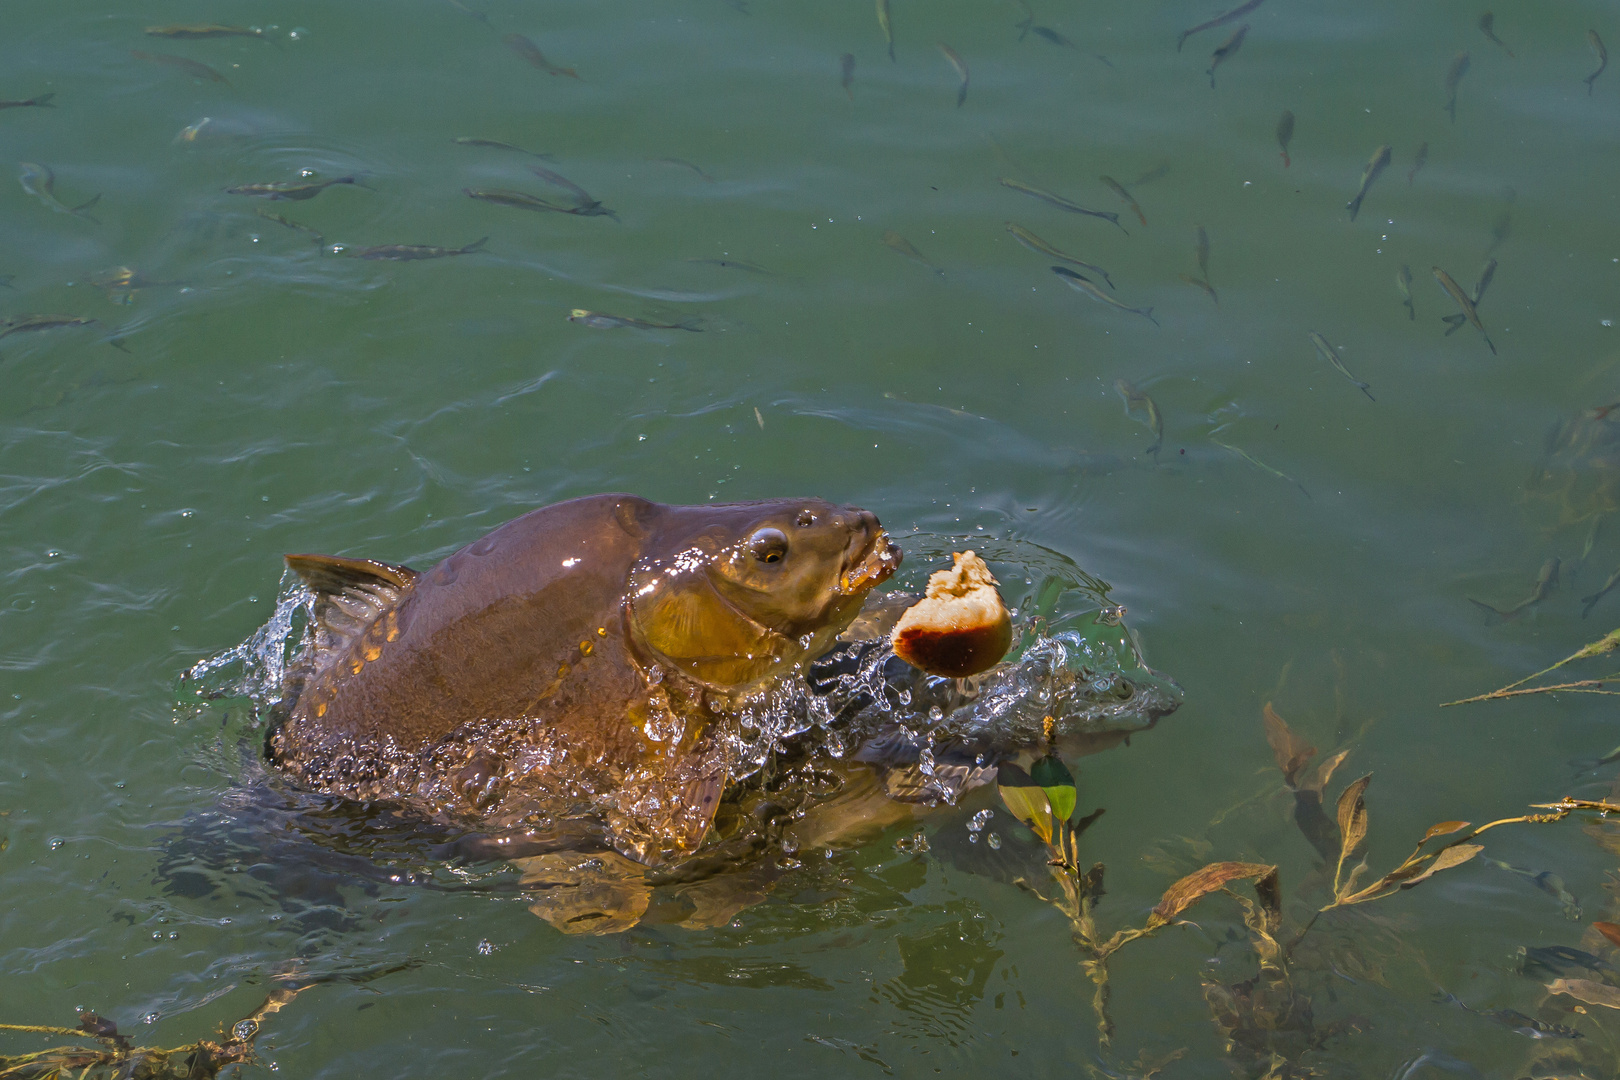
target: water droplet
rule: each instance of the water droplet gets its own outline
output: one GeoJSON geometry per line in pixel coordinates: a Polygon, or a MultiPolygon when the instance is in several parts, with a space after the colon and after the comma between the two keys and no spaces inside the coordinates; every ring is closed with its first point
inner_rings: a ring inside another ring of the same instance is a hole
{"type": "Polygon", "coordinates": [[[479,954],[484,956],[491,955],[495,950],[495,946],[487,939],[481,939],[477,945],[477,950],[479,954]]]}
{"type": "Polygon", "coordinates": [[[983,830],[994,815],[994,810],[986,808],[976,812],[967,824],[968,831],[975,834],[983,830]]]}
{"type": "Polygon", "coordinates": [[[237,1042],[245,1041],[255,1034],[258,1026],[256,1022],[250,1019],[244,1019],[237,1022],[232,1029],[232,1036],[237,1042]]]}
{"type": "Polygon", "coordinates": [[[930,721],[936,723],[943,718],[943,711],[940,706],[935,705],[930,707],[927,714],[930,721]]]}
{"type": "Polygon", "coordinates": [[[986,834],[986,841],[989,847],[994,850],[998,850],[1001,846],[1001,840],[998,834],[994,832],[990,832],[986,834]]]}
{"type": "Polygon", "coordinates": [[[52,837],[49,842],[49,848],[54,851],[62,847],[66,841],[60,837],[52,837]]]}
{"type": "Polygon", "coordinates": [[[159,1020],[160,1016],[158,1012],[154,1011],[148,1013],[141,1017],[141,1022],[149,1025],[154,1024],[159,1020]]]}

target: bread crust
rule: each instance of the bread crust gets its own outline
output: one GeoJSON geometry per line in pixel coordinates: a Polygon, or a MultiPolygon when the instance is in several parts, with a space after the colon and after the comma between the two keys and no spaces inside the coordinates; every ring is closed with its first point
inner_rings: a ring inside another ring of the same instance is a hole
{"type": "Polygon", "coordinates": [[[986,671],[1002,660],[1011,644],[1011,616],[996,588],[997,582],[982,559],[972,551],[953,554],[953,567],[933,573],[929,580],[925,597],[904,612],[891,633],[891,647],[902,659],[927,673],[960,679],[986,671]]]}

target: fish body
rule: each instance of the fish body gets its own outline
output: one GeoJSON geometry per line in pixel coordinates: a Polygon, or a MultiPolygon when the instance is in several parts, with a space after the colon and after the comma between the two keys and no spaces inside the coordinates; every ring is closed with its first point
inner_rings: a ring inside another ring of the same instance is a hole
{"type": "Polygon", "coordinates": [[[701,332],[698,320],[694,318],[675,323],[666,324],[582,309],[572,309],[567,320],[596,329],[606,329],[629,328],[653,330],[684,330],[694,332],[701,332]]]}
{"type": "Polygon", "coordinates": [[[663,506],[627,494],[576,499],[525,514],[424,572],[369,560],[290,554],[285,562],[313,590],[316,642],[295,661],[284,690],[289,712],[266,742],[272,761],[308,787],[353,799],[398,801],[443,820],[474,823],[490,834],[518,836],[529,822],[582,813],[606,826],[608,843],[628,857],[650,865],[681,857],[702,842],[734,762],[727,737],[740,728],[739,701],[774,688],[797,667],[830,648],[873,586],[887,578],[901,558],[872,514],[811,499],[691,507],[663,506]]]}
{"type": "Polygon", "coordinates": [[[1069,212],[1100,218],[1114,224],[1124,230],[1119,223],[1119,215],[1113,212],[1099,211],[1084,208],[1059,196],[1016,180],[1006,177],[998,179],[1002,185],[1032,196],[1069,212]]]}
{"type": "Polygon", "coordinates": [[[1415,154],[1413,163],[1408,173],[1408,185],[1412,185],[1418,172],[1423,168],[1426,163],[1428,152],[1428,142],[1423,142],[1415,154]]]}
{"type": "MultiPolygon", "coordinates": [[[[1597,592],[1582,599],[1583,607],[1582,618],[1586,618],[1594,606],[1620,583],[1620,569],[1616,569],[1597,592]]],[[[1600,763],[1607,763],[1612,757],[1600,763]]]]}
{"type": "Polygon", "coordinates": [[[1184,273],[1180,273],[1179,278],[1186,283],[1199,288],[1203,291],[1218,305],[1218,295],[1207,279],[1184,273]]]}
{"type": "Polygon", "coordinates": [[[1445,80],[1445,87],[1448,94],[1446,109],[1452,122],[1455,123],[1458,85],[1469,69],[1471,62],[1469,52],[1464,51],[1457,54],[1448,70],[1445,80]]]}
{"type": "Polygon", "coordinates": [[[1504,610],[1471,597],[1470,601],[1480,607],[1505,619],[1514,618],[1523,611],[1545,600],[1559,583],[1561,561],[1556,557],[1548,559],[1541,568],[1531,593],[1528,597],[1511,608],[1504,610]]]}
{"type": "Polygon", "coordinates": [[[690,263],[704,265],[710,265],[726,269],[737,269],[752,273],[767,275],[771,273],[769,269],[759,264],[740,259],[695,257],[685,260],[690,263]]]}
{"type": "Polygon", "coordinates": [[[448,248],[425,245],[385,245],[347,251],[350,257],[367,260],[414,261],[440,258],[471,254],[481,250],[489,238],[485,237],[459,248],[448,248]]]}
{"type": "Polygon", "coordinates": [[[1479,331],[1494,355],[1497,351],[1488,336],[1478,315],[1475,304],[1443,269],[1436,266],[1431,269],[1437,282],[1442,288],[1459,306],[1462,316],[1479,331]]]}
{"type": "Polygon", "coordinates": [[[464,189],[462,193],[473,199],[514,208],[538,211],[549,211],[563,213],[573,213],[575,209],[547,201],[531,194],[508,189],[464,189]]]}
{"type": "Polygon", "coordinates": [[[1142,316],[1155,324],[1159,325],[1152,313],[1152,308],[1140,309],[1132,308],[1118,301],[1102,290],[1088,279],[1063,266],[1054,266],[1049,268],[1073,289],[1118,310],[1142,316]]]}
{"type": "Polygon", "coordinates": [[[1599,59],[1599,67],[1583,81],[1588,85],[1588,93],[1591,97],[1594,82],[1606,69],[1608,58],[1605,46],[1595,30],[1589,29],[1587,33],[1588,43],[1599,59]]]}
{"type": "Polygon", "coordinates": [[[19,181],[24,191],[38,199],[54,211],[84,217],[89,220],[94,220],[85,212],[100,199],[99,193],[83,204],[71,208],[62,203],[54,194],[54,173],[47,166],[37,163],[23,162],[19,171],[19,181]]]}
{"type": "Polygon", "coordinates": [[[1177,43],[1177,51],[1180,52],[1187,38],[1202,31],[1220,26],[1236,20],[1258,8],[1265,0],[1246,0],[1248,1],[1208,21],[1182,32],[1177,43]]]}
{"type": "Polygon", "coordinates": [[[1376,400],[1371,393],[1369,384],[1359,379],[1348,371],[1340,359],[1336,350],[1320,333],[1313,331],[1308,336],[1321,356],[1372,400],[1376,400]]]}
{"type": "Polygon", "coordinates": [[[716,183],[715,178],[697,165],[684,159],[669,157],[650,159],[655,163],[666,164],[685,169],[691,171],[707,183],[716,183]]]}
{"type": "Polygon", "coordinates": [[[1485,11],[1478,21],[1478,27],[1487,39],[1502,48],[1510,58],[1514,58],[1514,53],[1496,34],[1494,30],[1494,14],[1490,11],[1485,11]]]}
{"type": "Polygon", "coordinates": [[[33,98],[20,100],[0,100],[0,110],[12,108],[27,107],[53,107],[52,100],[55,95],[53,91],[33,98]]]}
{"type": "Polygon", "coordinates": [[[1311,498],[1309,491],[1295,478],[1270,466],[1240,447],[1223,442],[1211,435],[1211,441],[1217,445],[1241,458],[1250,464],[1275,477],[1287,481],[1297,487],[1307,498],[1311,498]]]}
{"type": "Polygon", "coordinates": [[[458,145],[497,149],[514,152],[538,158],[542,160],[554,160],[554,155],[547,153],[541,153],[530,151],[516,145],[496,140],[474,137],[453,137],[452,143],[458,145]]]}
{"type": "Polygon", "coordinates": [[[1290,167],[1291,161],[1288,150],[1295,129],[1295,117],[1291,110],[1285,109],[1279,119],[1276,130],[1276,136],[1285,168],[1290,167]]]}
{"type": "Polygon", "coordinates": [[[946,44],[942,42],[939,47],[943,55],[955,70],[960,80],[959,88],[956,101],[957,107],[961,107],[965,102],[969,86],[970,76],[968,67],[958,54],[946,44]]]}
{"type": "Polygon", "coordinates": [[[1154,436],[1154,442],[1145,452],[1155,456],[1160,452],[1163,442],[1163,418],[1155,401],[1148,395],[1124,379],[1118,379],[1115,383],[1115,388],[1125,402],[1127,415],[1138,409],[1143,411],[1147,425],[1154,436]]]}
{"type": "Polygon", "coordinates": [[[89,283],[105,292],[111,302],[118,304],[131,304],[135,292],[142,289],[173,286],[181,283],[146,278],[140,271],[126,266],[118,266],[91,276],[89,283]]]}
{"type": "Polygon", "coordinates": [[[293,221],[281,215],[273,213],[265,209],[261,208],[256,211],[256,215],[267,220],[272,221],[294,231],[302,232],[312,236],[318,245],[324,244],[324,237],[320,232],[308,226],[293,221]]]}
{"type": "Polygon", "coordinates": [[[314,197],[326,189],[336,185],[354,185],[360,183],[357,176],[345,176],[322,181],[285,181],[240,185],[225,189],[227,193],[283,201],[304,201],[314,197]]]}
{"type": "Polygon", "coordinates": [[[1350,221],[1354,221],[1364,198],[1374,181],[1391,160],[1392,150],[1390,146],[1384,145],[1377,149],[1365,168],[1357,194],[1345,205],[1350,215],[1350,221]]]}
{"type": "Polygon", "coordinates": [[[1410,288],[1412,280],[1412,276],[1409,266],[1402,264],[1397,273],[1396,282],[1398,290],[1403,299],[1403,305],[1409,310],[1409,320],[1415,320],[1415,308],[1410,288]]]}
{"type": "Polygon", "coordinates": [[[599,201],[583,188],[555,171],[539,166],[535,166],[530,169],[538,178],[569,193],[570,196],[577,206],[586,207],[600,205],[599,201]]]}
{"type": "Polygon", "coordinates": [[[1582,1038],[1584,1034],[1573,1028],[1540,1020],[1513,1009],[1475,1009],[1448,992],[1442,991],[1435,996],[1437,1001],[1453,1005],[1481,1016],[1510,1029],[1519,1034],[1536,1039],[1558,1038],[1563,1039],[1582,1038]]]}
{"type": "Polygon", "coordinates": [[[1100,176],[1100,181],[1122,199],[1136,215],[1143,226],[1148,224],[1139,205],[1127,189],[1117,181],[1108,176],[1100,176]]]}
{"type": "Polygon", "coordinates": [[[1555,945],[1526,947],[1522,970],[1525,975],[1532,978],[1581,976],[1589,972],[1610,985],[1620,985],[1620,969],[1597,955],[1572,947],[1555,945]]]}
{"type": "Polygon", "coordinates": [[[1213,53],[1211,59],[1211,65],[1207,72],[1212,90],[1215,88],[1215,70],[1228,58],[1239,50],[1250,28],[1248,24],[1243,24],[1219,47],[1213,53]]]}
{"type": "Polygon", "coordinates": [[[1198,225],[1195,229],[1195,256],[1200,272],[1207,282],[1208,276],[1208,264],[1210,249],[1209,239],[1205,227],[1198,225]]]}
{"type": "Polygon", "coordinates": [[[145,35],[173,39],[201,39],[231,37],[245,37],[266,38],[266,33],[262,28],[211,24],[150,26],[144,30],[145,35]]]}
{"type": "Polygon", "coordinates": [[[840,62],[841,75],[840,84],[849,100],[853,101],[852,86],[856,64],[856,57],[851,52],[841,55],[840,62]]]}
{"type": "Polygon", "coordinates": [[[1107,272],[1102,268],[1074,257],[1062,252],[1028,230],[1012,222],[1006,222],[1007,231],[1026,247],[1034,251],[1098,274],[1111,289],[1115,287],[1111,281],[1107,272]]]}
{"type": "Polygon", "coordinates": [[[532,66],[553,76],[564,76],[579,80],[580,78],[575,69],[557,66],[548,61],[536,44],[526,36],[515,33],[504,34],[501,40],[512,50],[532,66]]]}
{"type": "Polygon", "coordinates": [[[15,333],[36,332],[68,327],[86,326],[95,324],[99,321],[93,318],[62,314],[24,314],[0,320],[0,339],[15,333]]]}
{"type": "Polygon", "coordinates": [[[907,258],[926,266],[943,278],[945,273],[934,265],[913,245],[894,230],[890,229],[883,232],[882,241],[885,246],[907,258]]]}
{"type": "Polygon", "coordinates": [[[889,0],[876,0],[876,12],[879,25],[887,44],[887,52],[891,61],[895,61],[894,38],[890,13],[889,0]]]}
{"type": "Polygon", "coordinates": [[[140,50],[130,50],[130,55],[134,58],[173,67],[193,77],[228,85],[228,80],[215,69],[205,64],[177,55],[162,53],[151,53],[140,50]]]}

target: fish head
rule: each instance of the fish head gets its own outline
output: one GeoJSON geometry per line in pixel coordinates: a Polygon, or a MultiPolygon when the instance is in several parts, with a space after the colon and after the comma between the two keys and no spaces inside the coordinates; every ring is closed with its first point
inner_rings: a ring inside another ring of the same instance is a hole
{"type": "Polygon", "coordinates": [[[644,555],[632,572],[628,608],[637,638],[663,659],[696,680],[718,689],[743,690],[824,652],[857,615],[868,592],[895,572],[902,557],[872,513],[855,507],[834,505],[818,499],[795,499],[701,507],[671,507],[657,532],[644,543],[644,555]]]}

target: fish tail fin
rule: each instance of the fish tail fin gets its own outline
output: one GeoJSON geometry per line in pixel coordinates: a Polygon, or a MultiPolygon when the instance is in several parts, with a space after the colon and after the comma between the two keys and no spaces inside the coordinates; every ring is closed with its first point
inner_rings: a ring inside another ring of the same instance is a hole
{"type": "Polygon", "coordinates": [[[1485,341],[1493,355],[1498,355],[1497,349],[1491,341],[1488,336],[1485,336],[1485,341]]]}
{"type": "Polygon", "coordinates": [[[1360,387],[1365,395],[1368,396],[1369,400],[1376,402],[1376,398],[1372,394],[1368,386],[1364,385],[1360,387]]]}
{"type": "Polygon", "coordinates": [[[1156,326],[1160,326],[1161,325],[1153,313],[1153,309],[1151,307],[1143,311],[1144,316],[1156,326]]]}
{"type": "Polygon", "coordinates": [[[676,328],[693,332],[702,332],[704,320],[701,316],[694,315],[683,318],[674,324],[672,328],[676,328]]]}
{"type": "Polygon", "coordinates": [[[1489,614],[1505,619],[1512,617],[1509,613],[1501,610],[1485,602],[1468,596],[1469,601],[1489,614]]]}
{"type": "Polygon", "coordinates": [[[1185,41],[1189,35],[1190,31],[1186,32],[1183,32],[1178,38],[1176,49],[1178,53],[1181,52],[1185,41]]]}
{"type": "Polygon", "coordinates": [[[96,224],[100,224],[98,220],[87,213],[88,209],[97,204],[101,197],[101,193],[98,193],[90,199],[76,207],[72,208],[70,212],[76,215],[81,216],[96,224]]]}
{"type": "Polygon", "coordinates": [[[1362,199],[1359,195],[1346,204],[1346,208],[1349,212],[1351,222],[1353,223],[1359,211],[1362,199]]]}
{"type": "Polygon", "coordinates": [[[460,248],[460,253],[464,254],[477,252],[482,249],[490,237],[486,236],[460,248]]]}
{"type": "Polygon", "coordinates": [[[1588,617],[1591,611],[1601,597],[1601,594],[1594,594],[1594,595],[1582,598],[1583,608],[1581,616],[1584,619],[1588,617]]]}
{"type": "Polygon", "coordinates": [[[56,107],[52,104],[52,100],[56,96],[54,92],[49,92],[33,99],[32,104],[36,107],[56,107]]]}

